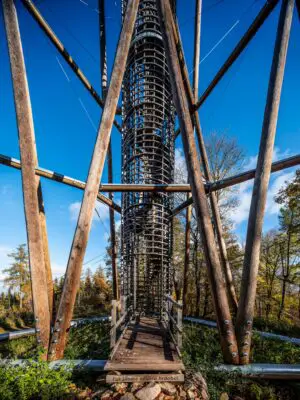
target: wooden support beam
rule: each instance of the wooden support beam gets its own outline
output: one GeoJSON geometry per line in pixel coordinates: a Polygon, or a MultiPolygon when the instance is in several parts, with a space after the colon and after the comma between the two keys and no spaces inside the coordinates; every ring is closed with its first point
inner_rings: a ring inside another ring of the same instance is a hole
{"type": "MultiPolygon", "coordinates": [[[[51,28],[47,22],[43,17],[38,9],[31,0],[22,0],[22,2],[31,15],[41,28],[46,35],[62,56],[71,68],[100,107],[104,108],[104,101],[99,95],[88,79],[73,58],[69,53],[63,44],[51,28]]],[[[118,122],[114,120],[114,124],[121,133],[122,129],[118,122]]],[[[121,114],[121,109],[117,108],[117,114],[121,114]]]]}
{"type": "Polygon", "coordinates": [[[195,3],[195,17],[194,40],[194,61],[193,78],[194,100],[192,101],[196,102],[198,98],[199,86],[199,77],[200,55],[200,46],[201,30],[202,4],[202,0],[196,0],[195,3]]]}
{"type": "MultiPolygon", "coordinates": [[[[183,303],[183,314],[187,316],[188,290],[188,275],[189,271],[190,255],[190,249],[191,229],[192,207],[193,206],[188,206],[186,209],[185,230],[185,252],[184,263],[183,284],[183,291],[182,295],[183,303]]],[[[187,195],[187,201],[190,197],[191,199],[191,194],[189,192],[187,195]]]]}
{"type": "MultiPolygon", "coordinates": [[[[189,184],[158,184],[154,185],[148,184],[100,184],[99,188],[99,192],[179,192],[190,192],[191,188],[189,184]]],[[[231,177],[225,178],[219,181],[205,183],[205,187],[206,193],[219,190],[236,185],[254,178],[256,169],[252,169],[231,177]]],[[[73,187],[83,190],[86,185],[86,183],[68,176],[36,166],[35,171],[36,175],[73,187]]],[[[271,173],[295,166],[300,165],[300,155],[296,155],[272,163],[271,173]]],[[[16,169],[21,170],[21,162],[17,159],[0,154],[0,164],[2,164],[16,169]]],[[[98,200],[111,207],[117,212],[121,214],[121,207],[105,196],[99,193],[98,196],[98,200]]],[[[184,202],[173,211],[173,215],[177,214],[189,205],[193,203],[193,199],[191,197],[189,200],[184,202]]]]}
{"type": "Polygon", "coordinates": [[[205,101],[229,69],[237,59],[247,46],[256,34],[263,24],[275,7],[279,0],[268,0],[263,7],[246,32],[240,40],[230,55],[215,76],[204,92],[200,97],[194,108],[197,110],[205,101]]]}
{"type": "MultiPolygon", "coordinates": [[[[85,182],[75,179],[59,173],[48,170],[39,167],[35,167],[35,175],[42,177],[73,187],[84,190],[86,186],[85,182]]],[[[0,154],[0,164],[2,164],[16,169],[21,170],[21,163],[19,160],[0,154]]],[[[121,213],[121,207],[117,204],[105,196],[98,192],[97,199],[108,206],[118,213],[121,213]]]]}
{"type": "Polygon", "coordinates": [[[21,159],[23,160],[22,167],[22,180],[24,204],[27,237],[32,290],[33,306],[38,339],[41,343],[42,347],[47,351],[49,342],[50,332],[50,319],[47,278],[46,261],[51,275],[47,238],[46,225],[43,207],[42,193],[39,178],[35,176],[35,169],[37,162],[37,153],[35,145],[35,137],[31,105],[25,65],[21,40],[16,10],[13,0],[4,0],[2,2],[9,54],[14,93],[14,97],[17,121],[21,159]]]}
{"type": "MultiPolygon", "coordinates": [[[[216,195],[212,192],[209,192],[209,197],[212,213],[213,221],[221,258],[221,262],[226,284],[226,288],[231,308],[235,314],[237,310],[237,299],[233,282],[233,279],[227,253],[226,245],[223,234],[223,228],[216,195]]],[[[178,25],[174,23],[173,25],[174,35],[177,47],[178,54],[181,64],[181,69],[183,77],[190,108],[192,108],[194,97],[198,95],[195,91],[193,92],[190,84],[188,70],[185,61],[184,53],[179,31],[178,25]]],[[[209,162],[204,141],[198,112],[196,111],[192,116],[200,152],[205,181],[209,182],[212,180],[209,164],[209,162]]],[[[198,66],[194,64],[194,69],[198,69],[198,66]]]]}
{"type": "Polygon", "coordinates": [[[292,20],[294,5],[294,0],[283,0],[279,20],[271,70],[266,104],[256,171],[250,209],[247,232],[240,296],[236,325],[236,332],[238,341],[240,360],[240,364],[248,364],[249,361],[253,320],[260,252],[263,221],[270,175],[276,128],[278,117],[279,106],[287,52],[292,20]]]}
{"type": "Polygon", "coordinates": [[[191,188],[189,184],[145,184],[124,184],[101,184],[99,188],[100,192],[190,192],[191,188]]]}
{"type": "Polygon", "coordinates": [[[80,283],[80,276],[93,216],[93,213],[101,179],[113,122],[121,89],[122,82],[126,66],[127,58],[139,4],[139,0],[129,0],[118,45],[110,83],[102,116],[86,185],[70,254],[63,288],[53,334],[51,339],[50,350],[50,358],[55,359],[62,358],[64,351],[67,337],[67,333],[72,316],[77,293],[80,283]]]}
{"type": "Polygon", "coordinates": [[[159,12],[161,27],[163,34],[166,51],[166,55],[170,72],[174,101],[181,128],[184,149],[192,192],[194,200],[198,223],[202,239],[211,287],[213,300],[221,338],[221,343],[224,359],[229,363],[238,364],[238,359],[237,346],[227,296],[220,264],[211,221],[208,202],[205,194],[205,190],[196,148],[193,130],[193,126],[189,110],[190,109],[187,97],[179,62],[173,27],[174,23],[171,9],[169,1],[161,0],[157,0],[159,12]]]}
{"type": "MultiPolygon", "coordinates": [[[[241,183],[252,179],[255,177],[256,169],[252,169],[241,173],[231,177],[225,178],[219,181],[209,183],[208,187],[208,191],[215,191],[219,190],[236,185],[241,183]]],[[[293,156],[275,162],[271,164],[271,173],[277,172],[287,168],[291,168],[300,164],[300,154],[293,156]]]]}
{"type": "MultiPolygon", "coordinates": [[[[253,179],[255,176],[256,169],[252,169],[231,177],[229,177],[219,181],[211,182],[205,184],[206,191],[207,193],[220,190],[229,187],[242,183],[249,180],[253,179]]],[[[300,155],[296,155],[285,159],[274,162],[271,167],[271,173],[277,172],[290,167],[296,166],[300,164],[300,155]]],[[[185,201],[173,210],[172,217],[173,217],[183,210],[191,204],[193,203],[193,199],[191,198],[185,201]]],[[[1,163],[1,157],[0,160],[1,163]]]]}
{"type": "MultiPolygon", "coordinates": [[[[105,17],[105,0],[99,0],[99,13],[100,47],[100,71],[101,77],[102,95],[105,101],[107,93],[107,83],[108,79],[107,74],[107,61],[106,40],[105,17]]],[[[109,209],[110,231],[111,253],[112,273],[113,293],[114,299],[118,300],[119,298],[118,278],[117,261],[116,233],[115,230],[115,219],[114,212],[112,208],[109,209]]],[[[113,174],[112,151],[112,142],[110,138],[107,153],[108,180],[108,184],[113,182],[113,174]]],[[[113,201],[114,196],[111,191],[109,194],[109,199],[113,201]]]]}

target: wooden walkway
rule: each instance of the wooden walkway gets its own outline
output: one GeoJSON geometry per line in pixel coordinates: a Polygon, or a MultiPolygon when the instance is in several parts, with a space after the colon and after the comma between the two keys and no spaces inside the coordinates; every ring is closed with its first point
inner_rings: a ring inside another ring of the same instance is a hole
{"type": "Polygon", "coordinates": [[[157,318],[141,317],[135,322],[129,325],[117,343],[111,355],[110,360],[106,363],[105,370],[110,371],[142,371],[165,372],[184,371],[184,366],[174,344],[170,339],[168,332],[162,323],[157,318]]]}

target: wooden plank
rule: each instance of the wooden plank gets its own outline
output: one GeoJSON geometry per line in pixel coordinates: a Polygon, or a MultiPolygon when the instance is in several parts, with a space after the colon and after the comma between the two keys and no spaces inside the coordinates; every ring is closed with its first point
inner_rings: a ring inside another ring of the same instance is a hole
{"type": "Polygon", "coordinates": [[[161,372],[166,371],[166,372],[179,371],[184,371],[185,369],[183,362],[162,363],[162,362],[158,363],[154,361],[150,362],[146,361],[142,362],[143,361],[137,362],[119,363],[111,361],[107,362],[104,368],[105,371],[157,371],[161,372]]]}
{"type": "Polygon", "coordinates": [[[106,379],[106,383],[111,384],[115,383],[128,382],[144,383],[149,382],[167,382],[180,383],[184,382],[184,374],[180,373],[168,373],[170,374],[164,373],[166,374],[129,374],[113,375],[107,374],[106,379]]]}
{"type": "Polygon", "coordinates": [[[66,344],[67,336],[74,308],[77,292],[79,288],[83,261],[87,245],[92,222],[93,214],[103,170],[113,122],[121,89],[122,82],[126,66],[126,63],[136,19],[139,2],[138,0],[129,0],[118,45],[109,87],[91,162],[85,190],[72,245],[69,258],[65,279],[50,346],[50,355],[51,359],[58,359],[62,358],[66,344]]]}
{"type": "Polygon", "coordinates": [[[50,332],[50,317],[45,256],[48,262],[48,246],[43,242],[47,240],[45,220],[43,222],[43,211],[42,196],[39,179],[35,174],[35,169],[37,162],[37,154],[35,144],[35,137],[31,105],[22,46],[17,15],[13,0],[3,0],[3,9],[13,84],[15,105],[19,138],[19,142],[22,165],[22,180],[24,205],[29,257],[35,324],[38,332],[37,336],[43,348],[47,351],[48,347],[50,332]]]}
{"type": "Polygon", "coordinates": [[[165,326],[156,318],[143,317],[134,322],[132,322],[123,333],[121,340],[119,340],[112,354],[111,358],[105,366],[105,370],[149,371],[174,371],[183,370],[184,366],[178,354],[175,344],[172,342],[165,326]]]}

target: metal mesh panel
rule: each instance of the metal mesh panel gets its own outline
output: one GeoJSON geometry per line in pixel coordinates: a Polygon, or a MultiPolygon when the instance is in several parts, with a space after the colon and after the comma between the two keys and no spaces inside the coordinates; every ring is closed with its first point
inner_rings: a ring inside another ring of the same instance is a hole
{"type": "MultiPolygon", "coordinates": [[[[170,80],[160,28],[155,0],[141,0],[134,33],[129,54],[123,85],[123,101],[122,105],[124,126],[122,138],[122,183],[166,184],[173,182],[174,166],[174,107],[172,101],[170,80]]],[[[162,308],[163,295],[170,291],[170,271],[171,237],[172,233],[170,217],[173,202],[172,195],[167,193],[124,193],[122,197],[122,291],[124,295],[132,294],[131,302],[135,311],[148,314],[161,312],[162,308]]],[[[122,9],[126,8],[126,0],[122,9]]]]}

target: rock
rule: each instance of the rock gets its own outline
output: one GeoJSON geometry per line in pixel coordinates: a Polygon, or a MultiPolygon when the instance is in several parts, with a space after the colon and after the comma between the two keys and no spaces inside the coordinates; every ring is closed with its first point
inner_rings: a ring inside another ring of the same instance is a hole
{"type": "Polygon", "coordinates": [[[136,399],[134,395],[130,392],[128,392],[124,394],[120,399],[121,400],[134,400],[136,399]]]}
{"type": "Polygon", "coordinates": [[[190,381],[186,381],[183,387],[183,388],[186,392],[190,390],[194,391],[195,389],[196,391],[196,388],[194,384],[190,381]]]}
{"type": "Polygon", "coordinates": [[[189,389],[187,392],[187,398],[190,400],[194,400],[196,398],[196,394],[195,394],[194,390],[189,389]]]}
{"type": "Polygon", "coordinates": [[[101,395],[101,400],[111,400],[113,395],[113,392],[109,390],[106,391],[106,392],[101,395]]]}
{"type": "Polygon", "coordinates": [[[91,389],[86,389],[84,390],[83,390],[78,393],[77,394],[77,398],[80,399],[84,399],[91,398],[92,394],[92,393],[91,389]]]}
{"type": "Polygon", "coordinates": [[[179,398],[183,400],[185,400],[187,398],[187,394],[186,393],[181,386],[179,389],[179,398]]]}
{"type": "Polygon", "coordinates": [[[197,392],[199,395],[200,399],[204,400],[208,400],[209,398],[208,393],[207,384],[204,378],[201,373],[195,373],[193,376],[193,381],[195,384],[197,388],[197,392]]]}
{"type": "Polygon", "coordinates": [[[136,398],[133,393],[129,392],[126,392],[125,395],[124,393],[120,399],[121,400],[135,400],[136,398]]]}
{"type": "Polygon", "coordinates": [[[176,394],[177,392],[176,387],[172,384],[168,382],[162,382],[164,383],[159,383],[159,385],[161,389],[161,391],[167,395],[172,396],[176,394]]]}
{"type": "Polygon", "coordinates": [[[229,397],[227,393],[226,392],[222,392],[224,393],[221,393],[220,398],[220,400],[229,400],[229,397]]]}
{"type": "Polygon", "coordinates": [[[153,382],[154,383],[151,383],[139,390],[138,391],[135,395],[139,400],[154,400],[161,392],[161,390],[160,385],[153,382]]]}
{"type": "Polygon", "coordinates": [[[124,394],[126,392],[128,385],[129,384],[123,383],[117,383],[112,386],[115,391],[119,393],[124,394]]]}
{"type": "Polygon", "coordinates": [[[161,392],[158,397],[157,400],[165,400],[165,396],[164,393],[161,392]]]}
{"type": "Polygon", "coordinates": [[[132,384],[131,388],[131,392],[133,393],[137,391],[137,390],[142,388],[143,386],[143,384],[141,383],[136,382],[132,384]]]}

